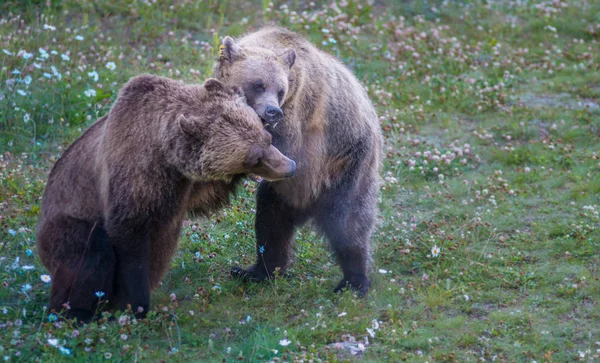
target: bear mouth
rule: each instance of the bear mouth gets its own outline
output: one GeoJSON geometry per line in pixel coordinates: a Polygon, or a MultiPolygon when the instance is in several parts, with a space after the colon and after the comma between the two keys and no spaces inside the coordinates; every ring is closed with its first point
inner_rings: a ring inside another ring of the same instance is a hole
{"type": "Polygon", "coordinates": [[[255,182],[260,183],[263,179],[262,177],[256,174],[248,173],[247,176],[248,178],[255,182]]]}
{"type": "Polygon", "coordinates": [[[268,129],[274,130],[279,123],[280,122],[271,122],[267,121],[261,117],[261,122],[262,120],[263,126],[264,128],[270,130],[268,129]]]}

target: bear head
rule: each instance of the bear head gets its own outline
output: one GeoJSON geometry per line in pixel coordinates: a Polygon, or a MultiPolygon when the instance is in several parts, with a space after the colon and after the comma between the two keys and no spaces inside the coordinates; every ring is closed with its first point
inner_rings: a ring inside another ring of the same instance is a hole
{"type": "Polygon", "coordinates": [[[278,54],[271,50],[260,47],[239,47],[230,36],[226,36],[223,40],[220,50],[219,61],[216,66],[216,70],[222,80],[227,84],[241,87],[248,103],[260,117],[265,124],[274,128],[278,122],[283,120],[282,106],[285,102],[289,87],[289,73],[296,59],[296,52],[292,49],[287,49],[278,54]]]}
{"type": "Polygon", "coordinates": [[[193,180],[220,180],[229,181],[234,175],[245,174],[254,174],[272,182],[293,176],[296,168],[295,162],[285,156],[271,144],[271,135],[265,129],[259,117],[247,103],[242,90],[238,88],[229,88],[219,81],[211,78],[204,83],[205,94],[199,102],[202,107],[187,108],[185,113],[178,114],[175,121],[177,123],[176,134],[171,144],[172,162],[182,174],[193,180]]]}

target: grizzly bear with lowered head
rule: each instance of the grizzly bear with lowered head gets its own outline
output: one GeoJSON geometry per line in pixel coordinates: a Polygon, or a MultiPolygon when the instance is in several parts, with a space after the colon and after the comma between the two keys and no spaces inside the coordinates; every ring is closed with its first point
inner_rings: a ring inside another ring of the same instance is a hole
{"type": "Polygon", "coordinates": [[[271,137],[254,111],[247,105],[242,91],[226,87],[217,79],[209,79],[201,86],[185,85],[166,78],[144,75],[132,79],[124,86],[108,115],[99,119],[62,155],[51,171],[43,199],[42,209],[37,231],[37,243],[42,263],[49,269],[52,279],[50,309],[59,311],[66,307],[66,316],[87,322],[92,319],[101,298],[119,309],[130,307],[142,318],[149,309],[150,291],[156,287],[168,269],[178,240],[183,218],[188,211],[207,213],[223,205],[244,173],[253,173],[270,180],[277,180],[292,176],[296,164],[271,145],[271,137]]]}
{"type": "Polygon", "coordinates": [[[341,63],[333,57],[319,50],[298,34],[279,28],[267,27],[234,41],[231,37],[225,37],[221,46],[220,58],[214,69],[214,76],[229,85],[241,87],[249,104],[260,116],[273,137],[273,145],[298,163],[295,177],[275,182],[265,181],[260,184],[257,194],[257,208],[255,224],[257,240],[257,263],[247,269],[234,267],[231,273],[244,279],[261,280],[271,277],[276,268],[283,270],[287,267],[295,229],[312,219],[318,230],[326,236],[343,270],[343,278],[334,291],[339,291],[348,285],[363,295],[367,292],[370,284],[367,274],[370,260],[370,241],[376,218],[383,140],[377,115],[364,89],[355,76],[341,63]]]}

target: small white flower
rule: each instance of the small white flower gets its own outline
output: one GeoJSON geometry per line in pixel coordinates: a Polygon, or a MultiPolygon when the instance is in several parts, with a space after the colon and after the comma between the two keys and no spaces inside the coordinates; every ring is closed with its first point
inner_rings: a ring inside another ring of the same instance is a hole
{"type": "Polygon", "coordinates": [[[40,279],[45,283],[50,283],[51,281],[51,277],[49,275],[45,274],[44,274],[40,276],[40,279]]]}
{"type": "Polygon", "coordinates": [[[78,35],[74,38],[79,41],[85,40],[84,39],[84,37],[80,35],[78,35]]]}
{"type": "Polygon", "coordinates": [[[116,64],[113,62],[109,62],[106,64],[106,68],[110,70],[115,70],[116,68],[116,64]]]}
{"type": "Polygon", "coordinates": [[[59,340],[56,338],[51,338],[47,340],[49,344],[55,347],[57,347],[59,343],[59,340]]]}
{"type": "Polygon", "coordinates": [[[375,332],[374,330],[370,328],[366,328],[366,330],[371,337],[372,338],[376,337],[375,336],[375,332]]]}
{"type": "Polygon", "coordinates": [[[28,51],[24,51],[22,55],[22,58],[26,60],[32,58],[33,56],[33,54],[31,53],[26,52],[28,51]]]}
{"type": "Polygon", "coordinates": [[[25,114],[23,119],[25,123],[29,122],[30,121],[30,117],[29,113],[27,113],[25,114]]]}
{"type": "Polygon", "coordinates": [[[26,270],[32,270],[36,268],[32,265],[25,265],[21,267],[23,268],[21,269],[26,270]]]}
{"type": "Polygon", "coordinates": [[[18,91],[17,89],[17,93],[22,96],[26,96],[28,94],[24,91],[19,89],[18,91]]]}
{"type": "Polygon", "coordinates": [[[287,337],[279,341],[279,344],[282,346],[286,346],[290,344],[291,342],[287,337]]]}
{"type": "Polygon", "coordinates": [[[39,48],[40,57],[44,59],[48,59],[49,57],[49,55],[45,49],[41,48],[39,48]]]}
{"type": "Polygon", "coordinates": [[[52,74],[45,72],[43,74],[44,77],[50,79],[52,78],[52,74]]]}
{"type": "Polygon", "coordinates": [[[97,72],[96,71],[92,71],[87,73],[88,77],[93,78],[94,82],[97,82],[99,78],[99,76],[97,72]]]}
{"type": "Polygon", "coordinates": [[[96,95],[96,91],[93,89],[89,89],[84,92],[84,94],[88,97],[95,97],[96,95]]]}
{"type": "Polygon", "coordinates": [[[431,250],[431,253],[433,257],[438,257],[440,253],[440,248],[436,245],[434,245],[431,250]]]}
{"type": "Polygon", "coordinates": [[[387,270],[383,269],[379,269],[378,272],[382,274],[387,274],[388,272],[387,270]]]}
{"type": "Polygon", "coordinates": [[[65,61],[69,61],[70,59],[70,57],[66,54],[61,54],[61,58],[65,61]]]}
{"type": "Polygon", "coordinates": [[[2,49],[3,52],[7,55],[12,55],[12,54],[9,50],[5,49],[2,49]]]}
{"type": "Polygon", "coordinates": [[[60,80],[62,77],[62,75],[60,74],[55,66],[51,66],[51,70],[52,70],[54,76],[58,78],[60,80]]]}
{"type": "Polygon", "coordinates": [[[52,31],[56,30],[56,27],[46,24],[44,24],[43,29],[47,30],[51,30],[52,31]]]}
{"type": "Polygon", "coordinates": [[[371,326],[373,330],[378,330],[380,327],[379,322],[375,319],[372,320],[372,324],[371,326]]]}
{"type": "Polygon", "coordinates": [[[26,85],[30,85],[32,81],[32,77],[29,75],[28,75],[24,77],[23,81],[26,85]]]}
{"type": "Polygon", "coordinates": [[[341,312],[343,313],[338,314],[338,317],[342,317],[348,314],[345,312],[341,312]]]}
{"type": "Polygon", "coordinates": [[[465,294],[464,296],[463,294],[463,298],[466,300],[464,301],[469,301],[470,299],[469,295],[465,294]]]}

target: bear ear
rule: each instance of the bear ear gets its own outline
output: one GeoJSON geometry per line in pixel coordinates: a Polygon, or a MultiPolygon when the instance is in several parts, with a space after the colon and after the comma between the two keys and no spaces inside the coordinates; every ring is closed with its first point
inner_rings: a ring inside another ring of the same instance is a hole
{"type": "Polygon", "coordinates": [[[218,80],[214,78],[208,78],[204,83],[204,88],[210,92],[220,91],[224,91],[225,87],[223,83],[218,80]]]}
{"type": "Polygon", "coordinates": [[[292,49],[286,49],[283,53],[281,57],[282,60],[284,64],[288,66],[288,68],[291,68],[295,62],[296,58],[296,52],[292,49]]]}
{"type": "Polygon", "coordinates": [[[181,131],[182,131],[186,134],[191,135],[195,134],[196,130],[195,131],[194,123],[193,119],[190,119],[185,116],[186,115],[180,114],[176,117],[176,121],[181,131]]]}
{"type": "Polygon", "coordinates": [[[243,54],[242,48],[238,46],[230,36],[225,36],[222,42],[222,44],[219,48],[219,61],[224,62],[222,61],[227,61],[228,63],[232,63],[242,58],[243,54]]]}
{"type": "Polygon", "coordinates": [[[235,96],[236,100],[246,104],[247,102],[245,95],[241,87],[233,86],[232,89],[233,95],[235,96]]]}

